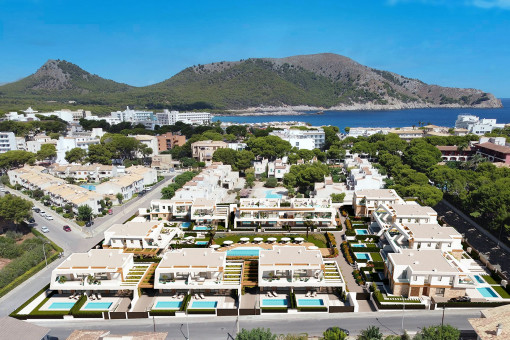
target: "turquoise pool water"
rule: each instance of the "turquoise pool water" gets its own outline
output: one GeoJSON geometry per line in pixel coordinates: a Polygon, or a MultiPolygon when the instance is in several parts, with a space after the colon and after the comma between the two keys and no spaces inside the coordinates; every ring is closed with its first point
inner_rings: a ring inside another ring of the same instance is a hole
{"type": "Polygon", "coordinates": [[[268,190],[266,191],[265,192],[265,197],[268,198],[272,198],[281,199],[283,195],[275,193],[274,192],[273,190],[268,190]]]}
{"type": "Polygon", "coordinates": [[[195,225],[194,230],[203,231],[207,231],[212,229],[211,227],[203,226],[196,226],[195,225]]]}
{"type": "Polygon", "coordinates": [[[358,235],[368,235],[368,230],[364,229],[355,229],[355,233],[358,235]]]}
{"type": "Polygon", "coordinates": [[[488,287],[484,287],[482,288],[477,288],[477,290],[481,293],[483,297],[490,298],[495,298],[499,297],[497,293],[492,289],[488,287]]]}
{"type": "Polygon", "coordinates": [[[74,306],[75,302],[54,302],[47,308],[50,310],[69,310],[74,306]]]}
{"type": "Polygon", "coordinates": [[[208,243],[208,241],[196,241],[195,244],[198,245],[207,245],[208,243]]]}
{"type": "Polygon", "coordinates": [[[351,244],[351,247],[358,247],[356,248],[362,247],[366,247],[366,245],[364,244],[351,244]]]}
{"type": "Polygon", "coordinates": [[[181,307],[182,303],[182,301],[158,301],[155,306],[155,308],[160,309],[178,309],[181,307]]]}
{"type": "Polygon", "coordinates": [[[241,247],[243,248],[238,248],[230,250],[227,251],[227,256],[259,256],[259,251],[263,248],[253,248],[241,247]]]}
{"type": "Polygon", "coordinates": [[[191,226],[191,222],[183,222],[181,225],[182,228],[189,228],[191,226]]]}
{"type": "Polygon", "coordinates": [[[362,260],[366,260],[370,261],[371,259],[370,255],[367,253],[355,253],[356,258],[362,260]]]}
{"type": "Polygon", "coordinates": [[[478,275],[473,276],[475,277],[475,278],[478,282],[479,283],[485,283],[485,281],[478,275]]]}
{"type": "Polygon", "coordinates": [[[112,304],[112,302],[89,302],[81,309],[90,310],[105,310],[109,309],[112,304]]]}
{"type": "Polygon", "coordinates": [[[287,304],[287,299],[263,299],[262,302],[263,302],[262,307],[266,306],[281,307],[285,307],[289,304],[287,304]]]}
{"type": "Polygon", "coordinates": [[[212,309],[216,308],[217,304],[217,301],[194,301],[191,306],[191,308],[195,308],[212,309]]]}
{"type": "Polygon", "coordinates": [[[323,306],[325,305],[323,299],[298,299],[298,305],[301,306],[323,306]]]}
{"type": "Polygon", "coordinates": [[[80,187],[84,188],[91,191],[95,191],[96,190],[96,186],[94,185],[88,185],[84,184],[86,185],[80,185],[80,187]]]}

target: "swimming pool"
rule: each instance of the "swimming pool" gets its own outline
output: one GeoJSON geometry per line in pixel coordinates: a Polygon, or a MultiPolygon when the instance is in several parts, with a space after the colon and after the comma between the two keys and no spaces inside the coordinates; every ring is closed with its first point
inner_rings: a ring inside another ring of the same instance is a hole
{"type": "Polygon", "coordinates": [[[193,301],[191,307],[192,308],[213,309],[216,308],[217,304],[217,301],[193,301]]]}
{"type": "Polygon", "coordinates": [[[478,275],[476,275],[474,276],[478,283],[485,283],[485,281],[478,275]]]}
{"type": "Polygon", "coordinates": [[[255,248],[243,247],[239,247],[241,248],[237,248],[230,250],[227,251],[227,256],[259,256],[259,251],[263,248],[255,248]]]}
{"type": "Polygon", "coordinates": [[[358,235],[368,235],[368,230],[364,229],[355,229],[355,233],[358,235]]]}
{"type": "Polygon", "coordinates": [[[208,243],[208,241],[196,241],[195,244],[198,245],[207,245],[208,243]]]}
{"type": "Polygon", "coordinates": [[[274,190],[266,190],[265,193],[265,198],[272,198],[281,199],[282,197],[282,195],[280,194],[274,193],[274,190]]]}
{"type": "Polygon", "coordinates": [[[182,305],[182,301],[158,301],[154,307],[154,308],[159,309],[179,309],[182,305]]]}
{"type": "Polygon", "coordinates": [[[74,306],[75,302],[54,302],[47,308],[50,310],[69,310],[74,306]]]}
{"type": "Polygon", "coordinates": [[[367,253],[355,253],[356,258],[360,260],[365,260],[370,261],[371,259],[370,255],[367,253]]]}
{"type": "Polygon", "coordinates": [[[262,307],[266,306],[277,307],[286,307],[288,306],[287,299],[262,299],[262,307]]]}
{"type": "Polygon", "coordinates": [[[112,304],[112,302],[89,302],[81,309],[88,310],[108,310],[112,304]]]}
{"type": "Polygon", "coordinates": [[[212,229],[211,227],[203,226],[196,226],[195,225],[194,230],[201,231],[207,231],[212,229]]]}
{"type": "Polygon", "coordinates": [[[298,299],[298,306],[324,306],[325,304],[323,300],[324,299],[298,299]]]}
{"type": "Polygon", "coordinates": [[[477,288],[477,289],[481,294],[483,297],[488,298],[495,298],[499,297],[497,293],[492,289],[488,287],[484,287],[482,288],[477,288]]]}
{"type": "Polygon", "coordinates": [[[351,244],[351,247],[358,247],[356,248],[361,247],[366,247],[366,245],[364,244],[351,244]]]}
{"type": "Polygon", "coordinates": [[[181,224],[181,228],[189,228],[191,226],[191,222],[184,222],[181,224]]]}
{"type": "Polygon", "coordinates": [[[84,188],[91,191],[95,191],[96,190],[96,186],[94,185],[90,185],[86,184],[84,185],[80,185],[80,187],[84,188]]]}

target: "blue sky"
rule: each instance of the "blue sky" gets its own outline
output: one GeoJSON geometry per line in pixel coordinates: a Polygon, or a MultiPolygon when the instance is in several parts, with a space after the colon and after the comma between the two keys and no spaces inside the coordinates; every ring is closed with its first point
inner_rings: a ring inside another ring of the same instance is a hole
{"type": "Polygon", "coordinates": [[[247,0],[241,1],[104,1],[0,0],[0,83],[14,81],[32,73],[48,59],[64,59],[77,64],[88,71],[107,78],[137,86],[152,84],[168,78],[188,66],[226,60],[237,60],[252,57],[278,57],[326,52],[342,54],[368,66],[391,71],[428,82],[446,86],[479,88],[501,97],[510,97],[510,0],[406,0],[262,1],[247,0]]]}

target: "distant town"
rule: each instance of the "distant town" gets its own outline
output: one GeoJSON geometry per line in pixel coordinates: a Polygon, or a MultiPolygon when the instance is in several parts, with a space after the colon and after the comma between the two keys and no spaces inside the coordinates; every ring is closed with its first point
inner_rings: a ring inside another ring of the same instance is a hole
{"type": "MultiPolygon", "coordinates": [[[[340,339],[376,331],[366,323],[360,328],[342,319],[342,315],[379,315],[389,311],[397,312],[402,334],[422,336],[427,328],[445,329],[433,311],[451,314],[484,309],[481,315],[469,318],[469,335],[481,339],[510,338],[509,227],[510,124],[466,114],[459,115],[453,127],[421,123],[408,127],[358,127],[312,126],[302,122],[241,124],[214,122],[208,112],[141,111],[128,108],[100,118],[85,110],[38,112],[30,107],[26,111],[5,113],[0,124],[0,168],[2,172],[0,209],[3,250],[0,254],[0,293],[3,316],[3,327],[20,330],[19,320],[27,321],[26,331],[49,340],[53,328],[72,339],[92,339],[94,331],[82,329],[80,321],[106,330],[116,320],[129,319],[144,326],[178,323],[186,340],[191,332],[182,328],[191,315],[196,323],[235,319],[236,325],[272,317],[298,322],[300,315],[332,321],[332,327],[316,332],[321,339],[340,339]],[[423,330],[406,329],[404,313],[423,312],[424,317],[409,315],[423,330]],[[484,336],[490,330],[496,337],[484,336]]],[[[467,329],[460,323],[448,329],[458,336],[467,329]]],[[[163,338],[169,334],[166,330],[147,334],[163,338]]]]}

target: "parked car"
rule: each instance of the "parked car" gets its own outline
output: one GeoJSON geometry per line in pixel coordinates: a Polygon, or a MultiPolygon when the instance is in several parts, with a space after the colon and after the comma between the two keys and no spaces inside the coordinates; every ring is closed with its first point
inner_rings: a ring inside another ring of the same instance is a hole
{"type": "Polygon", "coordinates": [[[458,296],[460,297],[455,297],[448,300],[451,302],[471,302],[471,298],[468,296],[458,296]]]}
{"type": "Polygon", "coordinates": [[[37,213],[39,213],[41,210],[39,208],[35,207],[33,207],[33,211],[37,213]]]}
{"type": "Polygon", "coordinates": [[[28,219],[28,223],[35,223],[35,219],[32,217],[28,219]]]}
{"type": "Polygon", "coordinates": [[[43,215],[43,218],[46,214],[46,212],[42,210],[39,211],[41,212],[39,212],[42,217],[43,215]]]}
{"type": "Polygon", "coordinates": [[[63,230],[67,232],[71,232],[71,228],[67,225],[64,225],[63,228],[63,230]]]}
{"type": "Polygon", "coordinates": [[[48,220],[53,220],[53,217],[51,215],[47,215],[44,217],[48,220]]]}
{"type": "Polygon", "coordinates": [[[111,209],[108,210],[108,215],[112,215],[113,214],[113,210],[111,209]]]}
{"type": "Polygon", "coordinates": [[[0,192],[5,192],[6,191],[4,187],[0,187],[0,192]]]}
{"type": "Polygon", "coordinates": [[[41,232],[46,233],[48,233],[50,231],[46,226],[42,226],[41,228],[41,232]]]}

